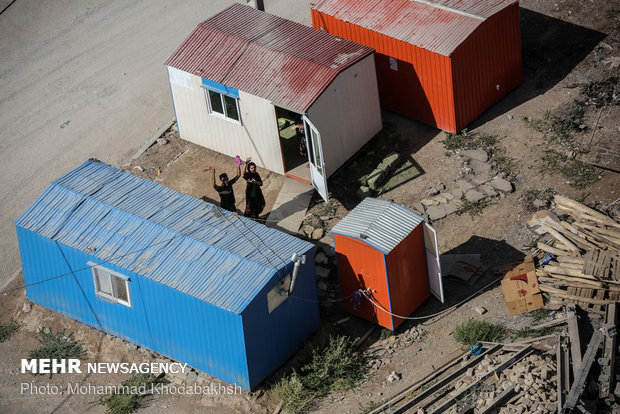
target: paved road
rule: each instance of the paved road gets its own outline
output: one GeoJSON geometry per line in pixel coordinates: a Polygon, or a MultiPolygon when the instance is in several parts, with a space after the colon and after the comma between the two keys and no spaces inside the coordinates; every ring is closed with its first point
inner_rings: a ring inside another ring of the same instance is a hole
{"type": "MultiPolygon", "coordinates": [[[[137,149],[173,117],[168,81],[163,63],[198,23],[233,3],[225,0],[171,2],[167,0],[138,1],[134,0],[17,0],[0,15],[0,187],[0,270],[0,288],[21,268],[13,222],[51,181],[92,156],[119,167],[126,162],[137,149]]],[[[265,0],[266,11],[310,25],[309,0],[265,0]]],[[[11,2],[2,0],[0,10],[11,2]]]]}

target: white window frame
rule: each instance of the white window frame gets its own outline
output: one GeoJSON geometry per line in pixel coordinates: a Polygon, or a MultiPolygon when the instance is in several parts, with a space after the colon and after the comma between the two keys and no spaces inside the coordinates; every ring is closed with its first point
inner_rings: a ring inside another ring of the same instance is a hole
{"type": "Polygon", "coordinates": [[[93,280],[96,295],[97,295],[109,301],[131,307],[131,296],[129,286],[129,278],[124,275],[93,263],[89,262],[88,265],[90,265],[92,270],[93,280]],[[127,295],[127,301],[124,300],[118,297],[115,284],[111,282],[113,278],[119,279],[124,282],[127,295]],[[109,283],[113,294],[111,295],[101,290],[97,273],[107,275],[109,279],[109,283]]]}
{"type": "Polygon", "coordinates": [[[204,87],[205,94],[205,98],[207,105],[208,110],[210,115],[234,123],[238,125],[242,125],[241,118],[241,113],[239,103],[239,98],[224,94],[218,91],[204,87]],[[239,120],[226,116],[226,106],[224,98],[226,96],[235,100],[239,120]],[[219,95],[223,110],[224,110],[224,114],[221,113],[214,110],[211,105],[211,101],[209,96],[209,92],[211,92],[219,95]]]}

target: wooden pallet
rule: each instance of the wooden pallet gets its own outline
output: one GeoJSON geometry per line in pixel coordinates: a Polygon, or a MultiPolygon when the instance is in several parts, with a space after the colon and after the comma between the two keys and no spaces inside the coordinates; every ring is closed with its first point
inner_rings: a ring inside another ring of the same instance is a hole
{"type": "Polygon", "coordinates": [[[608,252],[597,250],[589,250],[584,257],[584,268],[583,273],[587,275],[591,275],[602,279],[606,279],[610,277],[611,269],[611,264],[613,255],[608,252]]]}

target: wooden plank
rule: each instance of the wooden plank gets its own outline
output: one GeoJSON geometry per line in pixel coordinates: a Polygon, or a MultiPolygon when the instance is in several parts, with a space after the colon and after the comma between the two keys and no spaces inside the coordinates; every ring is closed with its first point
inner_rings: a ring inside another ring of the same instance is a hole
{"type": "Polygon", "coordinates": [[[604,335],[600,330],[596,330],[593,335],[589,343],[585,354],[584,355],[580,369],[575,377],[574,381],[565,402],[563,410],[564,413],[571,413],[574,408],[575,408],[583,390],[587,377],[599,347],[603,339],[604,335]]]}
{"type": "Polygon", "coordinates": [[[497,408],[507,400],[512,397],[515,392],[516,383],[512,385],[512,386],[505,390],[501,393],[488,405],[484,407],[480,410],[476,411],[476,414],[490,414],[496,412],[497,408]]]}
{"type": "Polygon", "coordinates": [[[556,380],[557,394],[558,410],[558,414],[561,414],[566,390],[570,388],[569,373],[569,363],[568,348],[565,337],[558,335],[558,343],[556,354],[556,365],[557,369],[556,380]]]}
{"type": "MultiPolygon", "coordinates": [[[[609,398],[613,400],[613,395],[615,387],[615,372],[616,340],[617,335],[608,335],[605,339],[603,357],[606,360],[610,362],[606,367],[601,367],[602,371],[607,375],[600,387],[600,392],[599,396],[604,399],[609,398]]],[[[606,325],[617,327],[617,307],[616,303],[612,303],[607,306],[606,325]]]]}
{"type": "MultiPolygon", "coordinates": [[[[417,404],[443,387],[457,377],[467,371],[467,369],[475,365],[488,354],[490,354],[501,348],[499,344],[485,351],[481,354],[471,360],[466,364],[422,392],[392,412],[394,414],[406,412],[410,408],[417,404]]],[[[382,407],[378,407],[377,410],[373,410],[373,413],[378,410],[382,407]]]]}
{"type": "Polygon", "coordinates": [[[560,242],[564,245],[571,251],[575,253],[580,253],[580,249],[574,244],[569,240],[557,231],[551,227],[546,225],[542,225],[541,227],[546,231],[552,235],[556,240],[560,242]]]}
{"type": "Polygon", "coordinates": [[[538,242],[537,245],[538,248],[546,252],[551,253],[557,256],[565,255],[570,254],[575,254],[568,251],[564,250],[563,250],[557,247],[553,247],[541,242],[538,242]]]}
{"type": "Polygon", "coordinates": [[[572,210],[573,211],[579,211],[591,216],[607,222],[613,223],[615,224],[614,220],[610,217],[598,211],[586,206],[583,204],[576,201],[560,195],[555,195],[554,200],[557,204],[572,210]]]}
{"type": "Polygon", "coordinates": [[[582,362],[581,347],[580,339],[577,316],[576,315],[576,309],[574,305],[568,305],[566,309],[566,314],[567,320],[568,330],[570,341],[572,361],[573,376],[576,377],[582,362]]]}
{"type": "Polygon", "coordinates": [[[600,250],[593,250],[587,252],[584,258],[584,262],[583,273],[597,277],[607,279],[609,276],[611,266],[612,256],[600,250]]]}
{"type": "Polygon", "coordinates": [[[535,330],[547,328],[556,326],[567,322],[567,318],[568,317],[565,316],[558,318],[547,322],[532,326],[529,328],[535,330]]]}
{"type": "Polygon", "coordinates": [[[539,285],[541,291],[549,293],[553,296],[565,299],[568,301],[578,303],[583,302],[587,304],[598,304],[607,305],[613,301],[605,299],[603,300],[591,299],[585,298],[581,296],[567,294],[564,290],[544,285],[539,285]]]}
{"type": "Polygon", "coordinates": [[[590,225],[580,222],[575,222],[572,224],[576,227],[583,229],[592,231],[592,232],[609,236],[613,239],[616,239],[620,241],[620,232],[614,229],[610,229],[598,226],[594,226],[590,225]]]}
{"type": "Polygon", "coordinates": [[[449,369],[463,361],[464,356],[470,355],[469,349],[468,351],[448,362],[437,369],[430,374],[418,381],[402,390],[380,406],[370,412],[369,414],[373,414],[382,413],[389,408],[393,407],[409,396],[413,392],[420,388],[445,372],[449,369]]]}
{"type": "Polygon", "coordinates": [[[534,348],[528,346],[516,353],[497,367],[492,369],[483,375],[477,380],[457,393],[452,397],[439,406],[427,412],[430,414],[440,414],[453,405],[460,397],[479,385],[487,376],[493,373],[498,374],[515,363],[531,353],[534,348]]]}
{"type": "MultiPolygon", "coordinates": [[[[594,298],[597,299],[601,300],[605,298],[605,290],[603,289],[597,289],[596,292],[596,294],[594,298]]],[[[602,310],[602,306],[604,305],[595,305],[594,308],[598,310],[602,310]]]]}
{"type": "Polygon", "coordinates": [[[543,268],[544,271],[551,273],[561,274],[564,275],[576,277],[580,277],[586,279],[596,280],[594,276],[586,274],[580,271],[577,271],[573,269],[567,269],[560,266],[546,265],[543,268]]]}

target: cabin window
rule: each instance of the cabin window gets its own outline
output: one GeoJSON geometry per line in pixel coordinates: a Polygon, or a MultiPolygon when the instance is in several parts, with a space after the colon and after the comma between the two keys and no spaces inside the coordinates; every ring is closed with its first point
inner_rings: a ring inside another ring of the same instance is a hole
{"type": "Polygon", "coordinates": [[[238,98],[223,94],[210,89],[205,89],[209,111],[210,114],[236,123],[241,124],[238,98]]]}
{"type": "Polygon", "coordinates": [[[125,305],[126,306],[131,307],[130,293],[129,288],[129,279],[125,276],[105,268],[91,264],[92,268],[95,290],[97,295],[110,301],[125,305]]]}

